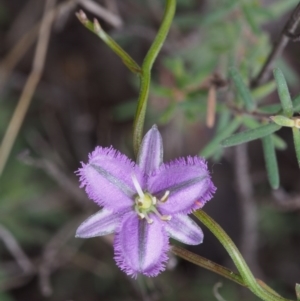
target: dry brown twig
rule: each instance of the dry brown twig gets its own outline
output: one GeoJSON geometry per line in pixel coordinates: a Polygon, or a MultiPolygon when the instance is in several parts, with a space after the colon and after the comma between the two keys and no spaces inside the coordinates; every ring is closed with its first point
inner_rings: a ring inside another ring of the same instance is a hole
{"type": "MultiPolygon", "coordinates": [[[[75,255],[76,251],[68,256],[62,257],[59,256],[59,253],[63,247],[68,241],[74,237],[74,230],[79,223],[82,219],[82,216],[75,218],[62,227],[53,237],[46,246],[44,250],[41,263],[38,269],[39,281],[41,290],[44,296],[50,296],[52,293],[52,288],[50,282],[50,277],[53,271],[57,269],[60,266],[67,261],[71,260],[72,256],[75,255]]],[[[82,241],[78,241],[80,244],[84,241],[80,240],[82,241]]]]}
{"type": "Polygon", "coordinates": [[[262,274],[262,273],[257,261],[258,233],[257,224],[258,214],[256,205],[254,200],[253,193],[253,186],[250,175],[249,166],[249,160],[247,152],[247,144],[242,144],[235,147],[234,166],[235,166],[235,179],[237,186],[237,193],[240,201],[240,205],[242,212],[242,218],[243,222],[242,226],[243,230],[241,245],[241,252],[248,263],[257,276],[262,274]]]}
{"type": "MultiPolygon", "coordinates": [[[[14,46],[2,60],[0,63],[0,91],[4,86],[6,82],[12,71],[28,50],[33,44],[37,38],[41,24],[41,22],[38,22],[23,35],[14,46]]],[[[76,0],[68,0],[63,2],[47,12],[47,14],[54,14],[56,20],[62,14],[75,8],[76,4],[76,0]]]]}
{"type": "Polygon", "coordinates": [[[77,0],[78,5],[79,4],[87,10],[104,20],[112,26],[116,28],[120,28],[123,24],[123,22],[119,15],[117,15],[94,1],[90,0],[77,0]]]}
{"type": "Polygon", "coordinates": [[[51,27],[55,17],[54,11],[52,8],[54,7],[56,0],[47,0],[39,32],[38,40],[35,53],[31,72],[27,80],[21,95],[17,106],[11,119],[1,144],[0,153],[0,175],[1,175],[6,164],[9,155],[26,114],[37,86],[40,80],[43,71],[48,45],[51,31],[51,27]],[[51,9],[51,13],[47,12],[51,9]]]}
{"type": "Polygon", "coordinates": [[[283,211],[289,212],[290,211],[295,211],[300,210],[300,196],[299,194],[295,195],[290,195],[281,188],[278,189],[273,191],[273,197],[274,199],[270,201],[271,205],[276,207],[276,209],[283,211]]]}
{"type": "Polygon", "coordinates": [[[66,192],[72,197],[74,201],[78,203],[82,207],[87,207],[89,202],[85,202],[87,198],[85,194],[78,186],[76,182],[75,182],[59,168],[56,163],[46,158],[46,154],[43,154],[43,159],[37,159],[30,157],[28,152],[20,154],[19,159],[24,163],[41,169],[47,174],[66,192]]]}
{"type": "Polygon", "coordinates": [[[216,105],[216,97],[217,99],[216,91],[216,87],[213,85],[212,84],[208,91],[207,103],[207,107],[206,122],[207,127],[211,128],[213,127],[215,123],[216,105]]]}
{"type": "Polygon", "coordinates": [[[0,64],[0,90],[4,85],[12,70],[24,55],[28,49],[34,42],[37,34],[38,34],[38,40],[35,53],[31,72],[25,84],[17,106],[14,112],[0,146],[0,177],[3,172],[5,166],[9,155],[13,146],[29,107],[34,94],[41,77],[43,70],[51,31],[51,27],[56,18],[61,14],[74,8],[78,2],[79,3],[115,27],[119,27],[122,25],[122,21],[120,17],[114,14],[90,0],[86,0],[82,1],[78,0],[68,0],[55,7],[54,1],[49,0],[44,12],[41,23],[36,24],[34,27],[25,34],[0,64]]]}
{"type": "Polygon", "coordinates": [[[6,247],[15,259],[18,264],[22,269],[25,274],[34,272],[34,266],[24,252],[14,237],[9,231],[7,228],[0,224],[0,238],[4,243],[6,247]]]}
{"type": "Polygon", "coordinates": [[[35,274],[35,271],[31,272],[33,273],[28,273],[19,275],[12,277],[7,278],[0,282],[0,292],[3,292],[20,287],[29,282],[35,274]]]}
{"type": "Polygon", "coordinates": [[[105,5],[109,11],[113,12],[114,14],[119,15],[119,10],[118,6],[116,2],[116,0],[105,0],[105,5]]]}
{"type": "Polygon", "coordinates": [[[11,73],[11,72],[17,64],[25,54],[29,48],[34,42],[36,39],[37,33],[38,35],[39,24],[37,24],[23,35],[13,48],[9,51],[7,55],[0,63],[0,91],[2,90],[5,85],[6,82],[11,73]]]}
{"type": "Polygon", "coordinates": [[[254,88],[264,83],[267,79],[270,74],[272,67],[273,63],[278,56],[282,53],[289,41],[294,39],[294,35],[300,21],[300,2],[294,10],[284,27],[278,39],[268,57],[261,70],[255,78],[251,82],[251,88],[254,88]]]}

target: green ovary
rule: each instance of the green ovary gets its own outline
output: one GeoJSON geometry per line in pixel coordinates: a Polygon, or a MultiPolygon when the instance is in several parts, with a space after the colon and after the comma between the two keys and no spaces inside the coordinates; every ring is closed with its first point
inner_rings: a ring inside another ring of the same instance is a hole
{"type": "Polygon", "coordinates": [[[151,208],[154,204],[153,200],[153,196],[148,193],[145,193],[143,197],[137,197],[136,199],[136,203],[140,211],[151,211],[152,208],[151,208]]]}

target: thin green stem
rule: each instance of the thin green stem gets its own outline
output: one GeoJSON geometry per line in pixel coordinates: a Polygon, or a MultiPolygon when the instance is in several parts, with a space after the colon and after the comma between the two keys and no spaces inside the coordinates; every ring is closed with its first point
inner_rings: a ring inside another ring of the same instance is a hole
{"type": "Polygon", "coordinates": [[[80,10],[76,15],[80,22],[88,29],[95,34],[110,48],[111,48],[114,53],[119,56],[128,69],[137,74],[140,76],[142,75],[142,71],[140,67],[129,54],[110,37],[102,28],[99,23],[97,19],[94,19],[94,23],[90,21],[82,10],[80,10]]]}
{"type": "Polygon", "coordinates": [[[235,282],[239,284],[239,285],[246,286],[241,276],[235,273],[227,268],[220,265],[201,256],[193,253],[185,249],[178,246],[176,246],[172,245],[171,250],[175,255],[180,257],[192,263],[218,274],[235,282]]]}
{"type": "Polygon", "coordinates": [[[233,261],[245,283],[253,293],[263,300],[268,301],[286,301],[289,299],[286,299],[273,293],[269,290],[265,290],[262,286],[259,285],[250,270],[246,263],[241,254],[233,242],[221,227],[210,217],[202,210],[198,210],[193,213],[214,235],[224,247],[233,261]]]}
{"type": "MultiPolygon", "coordinates": [[[[194,264],[211,271],[224,277],[242,286],[247,287],[249,286],[244,282],[244,281],[240,274],[235,273],[229,269],[203,257],[178,246],[172,245],[171,250],[175,255],[180,257],[194,264]]],[[[279,296],[276,292],[259,279],[256,279],[256,280],[260,286],[269,291],[273,294],[279,296]]]]}
{"type": "Polygon", "coordinates": [[[133,138],[133,143],[135,154],[137,154],[139,149],[140,144],[142,139],[144,123],[145,116],[147,105],[148,98],[151,79],[151,70],[154,62],[157,56],[161,49],[166,38],[172,23],[176,8],[176,0],[166,0],[166,6],[164,14],[162,23],[156,36],[144,60],[142,67],[142,73],[140,91],[137,108],[134,121],[133,138]]]}

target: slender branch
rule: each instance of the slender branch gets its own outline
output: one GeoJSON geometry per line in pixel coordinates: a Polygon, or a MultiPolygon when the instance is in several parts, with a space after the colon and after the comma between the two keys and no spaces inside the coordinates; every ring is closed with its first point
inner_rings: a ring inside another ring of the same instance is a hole
{"type": "Polygon", "coordinates": [[[0,225],[0,239],[2,239],[7,248],[16,260],[19,265],[23,270],[26,273],[32,273],[34,270],[34,266],[31,262],[30,260],[21,248],[16,240],[12,234],[2,225],[0,225]]]}
{"type": "Polygon", "coordinates": [[[257,111],[250,112],[242,108],[239,108],[232,103],[227,102],[226,105],[231,111],[234,115],[236,115],[241,116],[239,115],[251,116],[257,119],[262,121],[266,121],[270,119],[271,114],[266,113],[262,113],[257,111]]]}
{"type": "Polygon", "coordinates": [[[80,11],[76,13],[76,15],[79,21],[88,29],[95,34],[114,52],[118,55],[126,66],[133,72],[141,76],[142,72],[142,71],[140,67],[129,54],[110,37],[103,29],[97,19],[94,19],[94,22],[91,22],[87,17],[85,13],[81,10],[80,11]]]}
{"type": "Polygon", "coordinates": [[[270,73],[274,61],[283,51],[286,46],[290,40],[294,40],[295,35],[295,31],[300,21],[300,2],[294,10],[283,29],[279,38],[275,44],[272,50],[258,75],[252,80],[250,86],[254,88],[260,85],[266,81],[270,73]]]}
{"type": "Polygon", "coordinates": [[[36,38],[40,24],[36,24],[21,37],[0,63],[0,91],[2,90],[5,85],[6,81],[10,75],[12,73],[11,72],[27,51],[32,45],[36,39],[36,38]]]}
{"type": "MultiPolygon", "coordinates": [[[[66,245],[68,241],[74,237],[74,228],[78,223],[81,218],[76,217],[72,220],[64,225],[52,238],[45,247],[43,253],[41,260],[42,261],[38,269],[39,282],[42,293],[45,296],[50,296],[52,293],[52,287],[50,281],[51,274],[55,270],[60,266],[59,262],[63,259],[58,255],[62,248],[66,245]]],[[[67,257],[69,258],[65,258],[65,260],[70,260],[71,256],[67,257]]],[[[73,253],[75,255],[75,249],[73,253]]]]}

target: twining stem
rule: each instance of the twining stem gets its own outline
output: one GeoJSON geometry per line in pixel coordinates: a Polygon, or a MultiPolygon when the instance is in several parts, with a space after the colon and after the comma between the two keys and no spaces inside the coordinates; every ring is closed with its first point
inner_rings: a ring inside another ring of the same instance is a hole
{"type": "Polygon", "coordinates": [[[287,301],[289,300],[273,293],[269,290],[267,290],[260,286],[247,265],[241,254],[233,242],[221,227],[210,217],[202,210],[198,210],[193,213],[214,235],[227,251],[229,255],[232,259],[240,274],[244,282],[253,293],[263,300],[268,301],[287,301]]]}
{"type": "MultiPolygon", "coordinates": [[[[235,273],[229,269],[203,257],[178,246],[172,245],[171,250],[175,255],[180,257],[194,264],[204,268],[222,276],[242,286],[247,287],[249,287],[248,286],[244,281],[240,274],[235,273]]],[[[267,286],[264,282],[259,279],[256,279],[256,280],[260,286],[269,291],[273,294],[279,296],[274,290],[267,286]]]]}
{"type": "Polygon", "coordinates": [[[159,53],[170,29],[176,8],[176,0],[166,0],[166,6],[162,23],[156,36],[143,62],[142,68],[131,58],[129,54],[124,51],[114,40],[110,38],[108,34],[104,32],[97,20],[92,23],[86,16],[83,11],[79,11],[76,15],[81,23],[87,28],[100,37],[122,60],[127,67],[133,72],[139,75],[141,79],[139,97],[134,121],[133,138],[133,145],[135,154],[137,155],[143,134],[144,121],[149,93],[151,78],[151,70],[155,60],[159,53]]]}
{"type": "Polygon", "coordinates": [[[175,255],[180,257],[192,263],[218,274],[235,282],[243,286],[246,286],[241,276],[222,266],[203,257],[199,255],[193,253],[185,249],[178,246],[176,246],[172,245],[171,250],[175,255]]]}
{"type": "Polygon", "coordinates": [[[137,108],[134,121],[133,138],[133,145],[135,154],[137,155],[139,149],[143,134],[144,121],[145,117],[150,85],[151,79],[151,70],[154,62],[159,52],[162,47],[168,33],[175,13],[176,5],[176,0],[165,0],[167,1],[162,23],[156,36],[144,60],[142,67],[142,72],[140,90],[137,108]]]}

